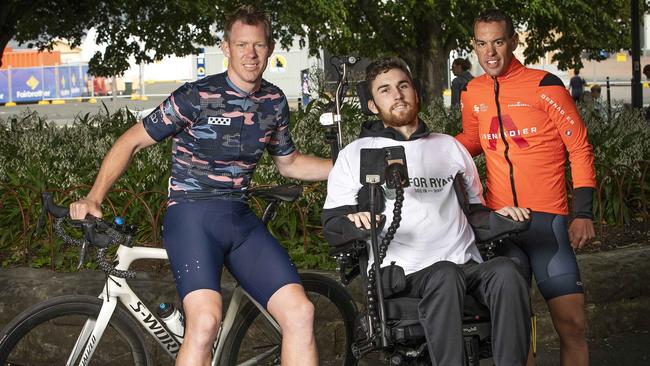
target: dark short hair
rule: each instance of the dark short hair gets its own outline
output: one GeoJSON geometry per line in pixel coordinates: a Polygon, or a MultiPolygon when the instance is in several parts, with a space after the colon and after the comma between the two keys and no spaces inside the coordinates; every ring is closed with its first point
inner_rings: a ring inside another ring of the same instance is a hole
{"type": "Polygon", "coordinates": [[[274,44],[273,34],[270,21],[267,15],[263,12],[251,5],[245,5],[240,7],[227,18],[224,29],[224,40],[228,42],[230,33],[234,24],[239,21],[247,25],[255,26],[261,24],[264,26],[268,44],[274,44]]]}
{"type": "Polygon", "coordinates": [[[507,14],[499,9],[490,9],[480,14],[474,21],[473,26],[473,30],[478,22],[499,22],[504,21],[506,24],[506,29],[507,33],[510,38],[514,36],[515,30],[513,22],[511,17],[507,14]]]}
{"type": "Polygon", "coordinates": [[[452,65],[460,65],[464,72],[465,71],[470,70],[472,66],[470,61],[464,58],[456,58],[452,63],[452,65]]]}
{"type": "Polygon", "coordinates": [[[370,96],[372,96],[372,90],[371,86],[373,82],[379,74],[384,73],[390,70],[394,69],[398,69],[402,71],[407,74],[412,84],[413,82],[412,76],[407,64],[401,59],[393,56],[394,57],[387,57],[376,60],[369,64],[366,68],[366,80],[370,96]]]}

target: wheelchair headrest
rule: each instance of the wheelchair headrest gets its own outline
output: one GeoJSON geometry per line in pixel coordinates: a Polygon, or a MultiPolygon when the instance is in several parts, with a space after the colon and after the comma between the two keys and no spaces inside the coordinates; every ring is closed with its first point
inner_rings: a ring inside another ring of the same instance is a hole
{"type": "MultiPolygon", "coordinates": [[[[367,107],[368,101],[372,99],[370,91],[368,85],[367,81],[363,80],[364,81],[359,81],[356,85],[357,94],[362,112],[366,115],[372,116],[376,115],[367,107]]],[[[421,95],[420,85],[418,79],[413,79],[413,86],[418,94],[421,95]]]]}
{"type": "Polygon", "coordinates": [[[369,100],[372,100],[371,95],[369,90],[367,80],[357,82],[356,88],[357,94],[362,112],[366,115],[371,116],[375,114],[369,109],[367,105],[369,100]]]}

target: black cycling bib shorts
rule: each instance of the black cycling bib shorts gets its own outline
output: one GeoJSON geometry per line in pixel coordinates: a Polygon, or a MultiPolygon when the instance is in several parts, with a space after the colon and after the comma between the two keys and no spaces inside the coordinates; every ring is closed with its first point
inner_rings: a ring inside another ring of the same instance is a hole
{"type": "Polygon", "coordinates": [[[584,292],[576,257],[568,237],[568,221],[567,216],[540,212],[532,212],[532,220],[530,228],[526,231],[505,240],[496,247],[497,255],[517,258],[521,264],[529,279],[534,274],[538,288],[546,301],[560,296],[584,292]]]}

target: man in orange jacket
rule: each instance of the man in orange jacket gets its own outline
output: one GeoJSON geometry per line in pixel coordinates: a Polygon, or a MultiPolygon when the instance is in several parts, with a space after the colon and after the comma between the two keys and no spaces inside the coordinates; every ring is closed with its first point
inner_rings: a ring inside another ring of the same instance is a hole
{"type": "Polygon", "coordinates": [[[571,97],[558,77],[545,71],[528,69],[512,56],[519,42],[511,18],[499,10],[490,10],[479,16],[474,23],[474,48],[485,74],[472,80],[461,94],[463,130],[456,138],[474,155],[485,153],[487,165],[487,204],[492,209],[508,206],[528,207],[534,212],[531,228],[513,239],[506,255],[527,255],[539,289],[546,300],[557,332],[560,337],[562,365],[588,365],[588,351],[585,337],[584,292],[573,248],[578,249],[590,241],[595,235],[592,219],[592,203],[595,178],[593,151],[587,139],[587,132],[571,97]],[[573,218],[569,225],[565,175],[566,154],[568,150],[574,190],[573,218]]]}

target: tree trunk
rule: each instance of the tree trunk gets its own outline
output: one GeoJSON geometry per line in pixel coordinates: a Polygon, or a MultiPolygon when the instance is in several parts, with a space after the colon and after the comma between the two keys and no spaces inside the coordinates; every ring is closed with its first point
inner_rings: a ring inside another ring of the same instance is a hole
{"type": "Polygon", "coordinates": [[[2,56],[4,52],[6,46],[13,35],[7,34],[0,34],[0,68],[2,65],[2,56]]]}
{"type": "Polygon", "coordinates": [[[15,36],[18,22],[26,13],[34,11],[33,10],[34,1],[27,1],[5,0],[0,4],[0,66],[2,66],[1,59],[8,42],[15,36]]]}
{"type": "Polygon", "coordinates": [[[435,99],[442,97],[442,92],[446,85],[444,85],[445,75],[447,71],[447,63],[448,53],[443,50],[419,49],[415,50],[411,50],[401,53],[411,68],[414,79],[418,80],[420,86],[419,90],[421,105],[426,105],[435,99]]]}

